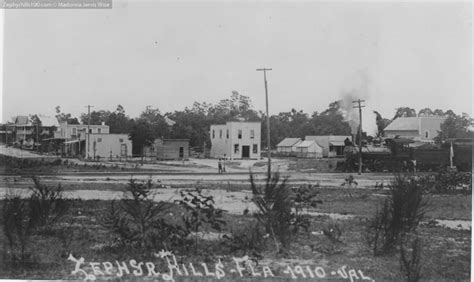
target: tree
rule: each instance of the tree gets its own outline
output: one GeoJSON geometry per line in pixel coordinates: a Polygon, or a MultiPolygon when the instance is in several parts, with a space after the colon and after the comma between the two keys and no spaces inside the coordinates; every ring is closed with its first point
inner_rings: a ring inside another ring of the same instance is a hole
{"type": "Polygon", "coordinates": [[[377,135],[376,133],[377,137],[381,137],[384,136],[384,130],[391,122],[389,119],[385,118],[383,118],[379,112],[375,111],[374,110],[374,114],[376,115],[377,135]]]}
{"type": "Polygon", "coordinates": [[[132,142],[133,149],[132,147],[133,154],[140,154],[143,160],[144,147],[151,145],[154,141],[154,136],[151,125],[147,121],[142,119],[137,120],[132,122],[132,129],[129,135],[129,138],[132,142]]]}
{"type": "Polygon", "coordinates": [[[327,109],[321,113],[314,112],[309,122],[310,124],[307,135],[351,135],[351,128],[349,124],[345,119],[343,115],[341,105],[341,101],[335,101],[330,103],[327,109]]]}
{"type": "Polygon", "coordinates": [[[468,128],[471,124],[471,118],[468,116],[449,115],[447,119],[441,124],[440,129],[442,129],[438,132],[438,136],[434,140],[438,142],[442,142],[449,138],[474,138],[474,133],[468,130],[468,128]]]}
{"type": "MultiPolygon", "coordinates": [[[[90,124],[93,125],[99,125],[103,123],[103,122],[107,124],[108,121],[111,114],[111,111],[100,110],[98,111],[92,111],[90,114],[90,124]]],[[[89,114],[87,113],[81,113],[80,118],[81,122],[84,124],[88,124],[89,122],[89,114]]]]}
{"type": "Polygon", "coordinates": [[[418,113],[418,115],[433,115],[434,113],[431,109],[427,107],[428,108],[425,108],[421,109],[418,113]]]}
{"type": "Polygon", "coordinates": [[[400,107],[398,108],[397,109],[395,115],[392,120],[393,120],[399,117],[415,117],[417,116],[416,111],[415,109],[408,107],[400,107]]]}
{"type": "Polygon", "coordinates": [[[147,106],[144,112],[143,111],[138,119],[143,120],[151,126],[151,128],[153,135],[154,139],[161,137],[169,137],[170,133],[170,127],[166,122],[165,118],[164,117],[160,112],[158,108],[154,109],[150,106],[147,106]]]}
{"type": "Polygon", "coordinates": [[[436,109],[433,111],[433,115],[442,116],[444,116],[444,111],[440,109],[436,109]]]}
{"type": "Polygon", "coordinates": [[[110,113],[106,122],[106,125],[109,125],[110,133],[130,133],[132,128],[131,120],[125,113],[123,106],[119,105],[117,105],[117,107],[115,111],[110,113]]]}
{"type": "Polygon", "coordinates": [[[451,110],[447,110],[444,114],[445,116],[452,117],[456,117],[457,115],[451,110]]]}
{"type": "Polygon", "coordinates": [[[29,118],[32,125],[32,132],[30,136],[34,141],[33,150],[35,149],[37,145],[40,141],[42,130],[42,124],[41,120],[38,115],[34,114],[36,115],[30,115],[29,118]]]}
{"type": "Polygon", "coordinates": [[[55,111],[56,109],[56,113],[55,117],[57,118],[59,124],[60,123],[66,122],[69,124],[79,124],[79,122],[77,118],[72,118],[70,113],[66,114],[66,113],[61,112],[60,106],[56,106],[55,111]]]}

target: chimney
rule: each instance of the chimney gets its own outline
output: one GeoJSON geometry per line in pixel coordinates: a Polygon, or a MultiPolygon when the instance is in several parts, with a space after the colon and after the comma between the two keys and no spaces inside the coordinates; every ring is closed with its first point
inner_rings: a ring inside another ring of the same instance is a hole
{"type": "Polygon", "coordinates": [[[103,122],[102,120],[101,125],[103,125],[104,127],[105,123],[104,120],[103,122]]]}

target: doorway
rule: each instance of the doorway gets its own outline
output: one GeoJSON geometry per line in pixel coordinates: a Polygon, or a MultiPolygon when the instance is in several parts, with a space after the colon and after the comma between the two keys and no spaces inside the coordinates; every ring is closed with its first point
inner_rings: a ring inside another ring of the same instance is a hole
{"type": "Polygon", "coordinates": [[[127,157],[127,145],[125,144],[121,144],[121,154],[120,152],[121,157],[127,157]]]}
{"type": "Polygon", "coordinates": [[[179,158],[184,158],[184,147],[179,147],[179,158]]]}
{"type": "Polygon", "coordinates": [[[250,146],[242,146],[242,158],[250,158],[250,146]]]}

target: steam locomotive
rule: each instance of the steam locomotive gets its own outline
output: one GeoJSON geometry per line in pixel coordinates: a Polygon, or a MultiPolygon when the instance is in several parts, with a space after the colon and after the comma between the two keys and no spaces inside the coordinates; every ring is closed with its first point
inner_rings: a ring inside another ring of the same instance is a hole
{"type": "MultiPolygon", "coordinates": [[[[440,145],[428,144],[424,144],[420,146],[413,146],[414,141],[410,139],[400,138],[387,138],[384,145],[378,146],[367,145],[362,147],[362,170],[371,172],[396,171],[437,171],[441,169],[445,169],[452,165],[456,167],[458,171],[472,171],[472,148],[474,144],[474,139],[450,139],[440,145]]],[[[347,143],[344,149],[345,161],[342,167],[342,171],[357,171],[359,164],[359,148],[347,143]]]]}

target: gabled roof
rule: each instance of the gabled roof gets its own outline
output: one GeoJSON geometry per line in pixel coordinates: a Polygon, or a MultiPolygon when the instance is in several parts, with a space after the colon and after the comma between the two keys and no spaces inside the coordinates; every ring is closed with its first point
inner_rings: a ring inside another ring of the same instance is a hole
{"type": "Polygon", "coordinates": [[[344,143],[344,142],[347,138],[351,139],[351,136],[347,135],[343,136],[339,135],[329,135],[329,142],[331,143],[336,142],[340,142],[344,143]]]}
{"type": "Polygon", "coordinates": [[[55,116],[51,116],[41,115],[42,114],[38,115],[38,116],[41,121],[42,126],[50,127],[51,126],[59,126],[59,124],[57,118],[55,116]]]}
{"type": "Polygon", "coordinates": [[[29,123],[29,117],[27,116],[16,116],[14,121],[15,125],[28,125],[29,123]]]}
{"type": "Polygon", "coordinates": [[[297,147],[301,148],[302,147],[308,147],[314,144],[318,145],[317,144],[314,140],[313,140],[309,140],[311,141],[303,141],[296,146],[297,147]]]}
{"type": "Polygon", "coordinates": [[[291,147],[295,145],[302,140],[299,138],[285,138],[276,146],[279,147],[291,147]]]}
{"type": "Polygon", "coordinates": [[[384,130],[385,131],[418,131],[419,129],[419,124],[418,117],[399,117],[391,122],[384,130]]]}
{"type": "MultiPolygon", "coordinates": [[[[48,116],[40,114],[38,114],[38,117],[41,121],[41,125],[45,127],[58,126],[59,124],[56,117],[52,116],[48,116]]],[[[29,116],[16,116],[14,120],[14,124],[16,125],[25,126],[31,126],[32,124],[29,116]]]]}

